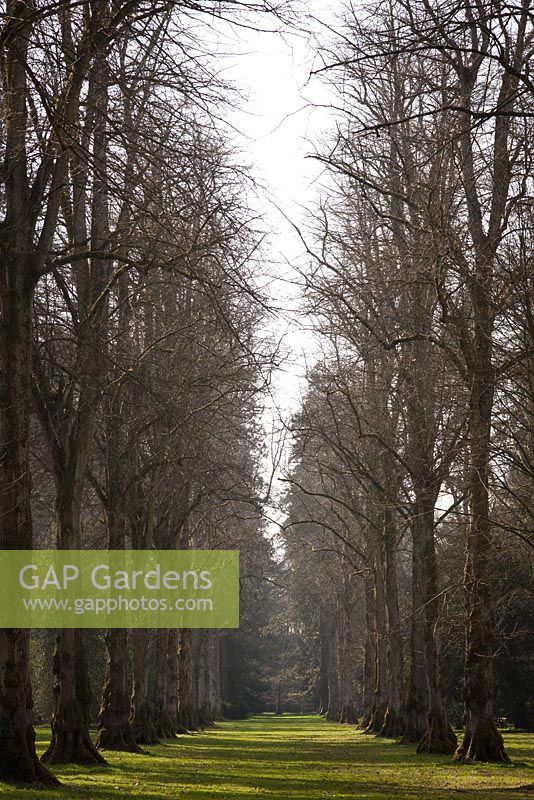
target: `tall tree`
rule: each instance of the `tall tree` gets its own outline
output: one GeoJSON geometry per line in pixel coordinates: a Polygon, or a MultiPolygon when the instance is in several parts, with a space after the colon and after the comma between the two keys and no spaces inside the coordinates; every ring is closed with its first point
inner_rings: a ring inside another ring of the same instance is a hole
{"type": "MultiPolygon", "coordinates": [[[[50,53],[43,50],[43,29],[50,21],[31,3],[9,2],[2,33],[4,123],[5,127],[3,185],[4,216],[1,227],[0,308],[0,441],[1,546],[7,549],[30,549],[32,545],[28,436],[31,408],[32,304],[35,286],[46,268],[61,203],[63,188],[68,171],[70,149],[74,142],[82,87],[88,71],[95,41],[102,36],[99,3],[88,3],[80,20],[75,39],[69,42],[68,55],[57,65],[50,53]],[[47,64],[51,72],[45,77],[41,69],[42,64],[47,64]],[[29,81],[29,73],[38,75],[37,84],[29,81]],[[42,125],[45,114],[49,124],[42,125]]],[[[30,715],[31,701],[28,673],[28,636],[26,631],[13,630],[2,632],[0,657],[2,664],[0,774],[1,778],[54,784],[55,780],[37,761],[30,715]]],[[[67,5],[52,14],[52,24],[63,30],[63,36],[70,36],[70,10],[67,5]]],[[[68,52],[64,38],[63,54],[68,52]]]]}

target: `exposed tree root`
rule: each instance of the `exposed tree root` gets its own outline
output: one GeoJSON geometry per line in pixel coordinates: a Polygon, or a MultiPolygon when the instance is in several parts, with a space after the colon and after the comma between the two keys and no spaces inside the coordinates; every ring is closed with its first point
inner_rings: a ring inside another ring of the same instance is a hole
{"type": "Polygon", "coordinates": [[[458,744],[457,738],[449,724],[440,719],[430,718],[427,730],[419,742],[417,749],[417,753],[422,754],[439,754],[452,755],[456,751],[458,744]]]}
{"type": "Polygon", "coordinates": [[[378,734],[380,736],[386,738],[398,738],[402,736],[406,727],[406,721],[404,716],[400,711],[388,709],[385,716],[383,725],[378,734]]]}
{"type": "Polygon", "coordinates": [[[140,754],[144,752],[139,746],[136,741],[130,723],[121,726],[108,729],[104,728],[99,729],[95,743],[96,749],[115,751],[136,753],[140,754]]]}
{"type": "Polygon", "coordinates": [[[147,703],[146,702],[139,706],[136,714],[131,716],[129,720],[134,740],[139,745],[152,745],[159,744],[159,741],[154,724],[153,724],[147,703]]]}
{"type": "Polygon", "coordinates": [[[65,729],[58,727],[52,733],[52,739],[49,747],[42,757],[43,763],[58,764],[101,765],[107,765],[106,759],[98,751],[85,731],[80,727],[65,729]]]}
{"type": "Polygon", "coordinates": [[[428,712],[422,713],[413,711],[407,713],[407,719],[405,728],[403,732],[399,744],[418,744],[426,733],[428,728],[428,712]]]}
{"type": "Polygon", "coordinates": [[[0,765],[0,781],[16,784],[20,783],[46,787],[56,787],[61,785],[55,775],[40,762],[35,752],[35,737],[33,726],[28,724],[26,730],[19,732],[13,728],[0,734],[0,746],[1,750],[0,765]]]}
{"type": "Polygon", "coordinates": [[[376,705],[373,710],[371,719],[367,727],[363,732],[367,734],[379,734],[382,729],[384,722],[386,709],[382,706],[376,705]]]}
{"type": "Polygon", "coordinates": [[[171,739],[176,738],[176,724],[172,723],[168,715],[165,714],[160,717],[155,725],[155,729],[156,735],[158,739],[171,739]]]}
{"type": "Polygon", "coordinates": [[[503,738],[497,729],[493,720],[488,717],[483,717],[477,721],[473,729],[466,731],[463,741],[456,751],[455,756],[455,760],[502,763],[510,763],[510,760],[505,750],[503,738]]]}

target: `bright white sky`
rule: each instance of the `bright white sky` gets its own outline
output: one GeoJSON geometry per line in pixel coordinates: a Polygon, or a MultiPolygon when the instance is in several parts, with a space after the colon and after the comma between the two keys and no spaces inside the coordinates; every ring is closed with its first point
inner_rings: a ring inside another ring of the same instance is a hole
{"type": "MultiPolygon", "coordinates": [[[[218,40],[218,51],[228,54],[222,58],[223,74],[243,93],[243,102],[229,121],[239,132],[239,147],[243,149],[253,174],[261,186],[258,200],[270,238],[265,249],[268,261],[265,266],[266,277],[274,276],[270,291],[275,303],[285,309],[272,331],[283,338],[285,347],[290,353],[285,366],[275,377],[275,402],[285,415],[298,407],[306,362],[313,363],[315,348],[310,332],[305,330],[305,321],[299,314],[298,268],[306,266],[307,258],[303,246],[291,223],[303,228],[308,224],[307,213],[318,201],[321,170],[319,163],[308,157],[332,121],[328,111],[314,106],[328,103],[329,96],[326,87],[316,78],[310,78],[310,72],[319,62],[316,37],[329,38],[328,31],[311,18],[302,23],[314,33],[287,29],[281,33],[225,27],[218,40]]],[[[306,9],[310,16],[332,25],[341,10],[341,0],[307,0],[306,9]]]]}
{"type": "MultiPolygon", "coordinates": [[[[236,130],[237,143],[260,187],[258,204],[270,237],[265,247],[266,257],[264,283],[268,283],[273,303],[281,309],[278,319],[270,322],[268,333],[281,340],[288,355],[284,365],[274,376],[271,403],[266,412],[264,422],[269,440],[267,445],[271,452],[265,469],[268,478],[275,459],[276,443],[281,427],[280,419],[286,422],[299,406],[305,386],[306,365],[314,364],[318,347],[299,310],[301,299],[298,284],[298,269],[305,267],[309,260],[302,243],[292,224],[304,229],[310,222],[307,213],[318,201],[322,171],[319,163],[308,157],[332,123],[331,115],[323,108],[329,101],[329,92],[319,79],[309,77],[312,69],[321,63],[317,51],[317,39],[328,40],[332,36],[322,22],[333,27],[342,10],[342,0],[306,0],[306,10],[309,18],[301,23],[312,32],[287,29],[283,32],[255,31],[223,24],[214,31],[217,65],[223,76],[237,87],[243,96],[241,107],[236,108],[228,121],[236,130]]],[[[281,489],[279,469],[274,478],[275,493],[281,489]]],[[[282,468],[290,454],[287,445],[283,449],[282,468]]],[[[281,513],[271,508],[272,517],[279,518],[281,513]]]]}

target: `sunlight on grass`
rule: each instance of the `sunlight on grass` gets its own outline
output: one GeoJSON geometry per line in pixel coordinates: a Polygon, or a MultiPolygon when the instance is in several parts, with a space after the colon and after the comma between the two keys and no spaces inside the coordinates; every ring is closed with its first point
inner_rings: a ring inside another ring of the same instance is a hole
{"type": "MultiPolygon", "coordinates": [[[[491,800],[502,795],[510,800],[534,798],[534,735],[506,734],[507,749],[515,763],[511,766],[459,765],[444,757],[416,756],[413,748],[366,736],[351,727],[331,724],[317,717],[263,715],[241,722],[224,722],[209,731],[181,737],[148,749],[148,755],[109,754],[109,768],[55,768],[64,785],[59,791],[44,791],[0,786],[0,798],[47,800],[51,798],[77,798],[84,800],[116,800],[120,798],[158,799],[219,800],[262,797],[272,800],[316,800],[330,798],[337,800],[414,800],[447,800],[454,796],[472,800],[491,800]]],[[[41,728],[38,733],[40,750],[45,748],[48,731],[41,728]]]]}

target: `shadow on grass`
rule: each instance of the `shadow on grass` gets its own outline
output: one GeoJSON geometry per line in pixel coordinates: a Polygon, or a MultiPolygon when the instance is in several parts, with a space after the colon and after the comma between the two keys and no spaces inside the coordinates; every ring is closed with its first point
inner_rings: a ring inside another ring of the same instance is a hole
{"type": "MultiPolygon", "coordinates": [[[[0,800],[48,800],[68,798],[88,800],[118,800],[123,797],[143,800],[238,800],[262,795],[269,800],[388,800],[449,800],[454,796],[475,800],[487,800],[503,794],[510,800],[524,800],[533,794],[532,769],[526,762],[519,767],[456,764],[446,757],[416,755],[413,747],[396,745],[391,741],[361,735],[352,727],[335,725],[316,717],[263,715],[240,722],[222,722],[215,728],[166,741],[147,749],[148,756],[106,752],[110,767],[59,767],[55,769],[64,786],[57,791],[0,787],[0,800]],[[522,787],[498,786],[506,774],[522,787]]],[[[533,758],[534,737],[510,737],[514,757],[533,758]]],[[[41,751],[47,745],[48,731],[41,729],[38,737],[41,751]]]]}

